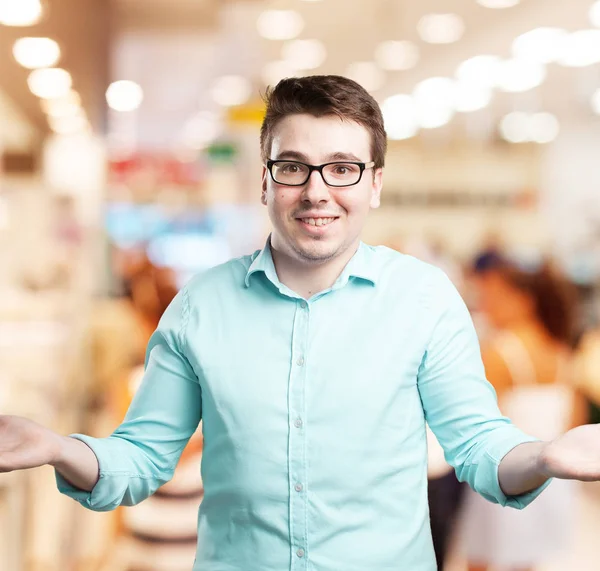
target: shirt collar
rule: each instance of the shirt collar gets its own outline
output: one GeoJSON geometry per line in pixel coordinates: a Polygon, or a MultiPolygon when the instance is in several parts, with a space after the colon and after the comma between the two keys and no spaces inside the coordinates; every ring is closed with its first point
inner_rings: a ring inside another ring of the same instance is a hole
{"type": "Polygon", "coordinates": [[[245,283],[246,287],[250,287],[250,279],[252,275],[258,272],[263,272],[268,279],[273,283],[277,285],[280,283],[277,276],[272,256],[270,242],[271,238],[270,234],[263,249],[254,253],[252,257],[252,261],[245,278],[245,283]]]}
{"type": "MultiPolygon", "coordinates": [[[[346,284],[350,278],[356,278],[370,282],[374,287],[379,279],[379,268],[375,258],[375,252],[374,248],[365,244],[360,241],[357,251],[346,266],[336,282],[335,286],[340,287],[346,284]]],[[[277,276],[273,260],[271,248],[271,237],[269,236],[263,249],[255,253],[252,257],[252,261],[245,277],[245,283],[246,287],[250,287],[250,279],[252,275],[258,272],[263,272],[271,282],[279,287],[281,285],[277,276]]]]}

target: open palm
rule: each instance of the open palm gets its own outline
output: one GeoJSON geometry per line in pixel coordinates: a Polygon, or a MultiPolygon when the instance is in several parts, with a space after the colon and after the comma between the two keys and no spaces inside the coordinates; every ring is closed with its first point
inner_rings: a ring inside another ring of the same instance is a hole
{"type": "Polygon", "coordinates": [[[50,463],[57,456],[58,442],[51,431],[28,419],[16,416],[0,415],[0,473],[36,467],[50,463]]]}
{"type": "Polygon", "coordinates": [[[550,443],[545,448],[540,459],[544,471],[548,476],[563,479],[573,479],[585,481],[595,481],[600,480],[600,425],[585,425],[574,428],[550,443]]]}

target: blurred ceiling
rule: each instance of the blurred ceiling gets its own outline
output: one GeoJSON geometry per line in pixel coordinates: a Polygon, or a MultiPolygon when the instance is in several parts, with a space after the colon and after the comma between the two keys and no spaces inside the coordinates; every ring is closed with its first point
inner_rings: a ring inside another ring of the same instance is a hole
{"type": "MultiPolygon", "coordinates": [[[[452,76],[460,62],[477,55],[489,54],[510,58],[512,41],[521,34],[542,26],[559,27],[572,31],[592,27],[587,16],[593,0],[524,0],[512,8],[497,10],[485,8],[473,0],[352,0],[329,0],[313,1],[291,0],[215,2],[209,1],[171,3],[167,0],[118,0],[119,10],[131,10],[143,3],[151,14],[163,14],[166,19],[172,7],[177,6],[177,20],[190,4],[197,13],[205,9],[207,16],[200,26],[172,26],[130,29],[126,26],[115,40],[113,55],[112,79],[132,79],[143,87],[146,96],[135,118],[136,142],[143,147],[168,149],[176,146],[186,123],[198,112],[213,111],[218,107],[212,100],[210,91],[213,81],[221,75],[244,74],[252,83],[255,100],[266,86],[261,76],[265,63],[280,59],[284,41],[264,39],[258,34],[256,22],[265,9],[292,9],[300,13],[305,24],[299,39],[320,39],[327,47],[327,59],[313,73],[333,73],[346,75],[351,62],[372,62],[377,45],[384,40],[411,40],[420,48],[420,62],[414,69],[406,71],[385,71],[383,86],[372,94],[381,102],[389,95],[411,92],[419,81],[432,76],[452,76]],[[465,33],[457,43],[443,45],[426,44],[419,37],[416,26],[423,14],[454,12],[464,19],[465,33]]],[[[548,76],[543,86],[527,92],[511,94],[495,93],[492,105],[483,111],[462,116],[452,122],[462,128],[480,121],[493,130],[501,115],[516,109],[551,111],[557,114],[593,118],[589,110],[589,98],[593,89],[600,87],[598,66],[576,69],[551,64],[548,68],[548,76]]],[[[132,129],[131,117],[115,113],[111,125],[115,131],[132,129]]],[[[133,13],[122,21],[134,21],[133,13]]],[[[189,23],[195,15],[190,6],[189,23]]]]}
{"type": "MultiPolygon", "coordinates": [[[[484,8],[473,0],[324,0],[45,0],[49,11],[43,22],[31,28],[0,27],[0,89],[20,110],[29,123],[43,133],[48,128],[37,98],[30,93],[26,85],[27,72],[16,63],[11,54],[12,43],[23,35],[48,36],[58,41],[64,51],[60,64],[71,73],[94,128],[105,133],[107,116],[104,93],[111,80],[124,79],[136,81],[144,89],[144,101],[134,115],[113,113],[109,115],[111,131],[134,130],[139,146],[151,148],[171,148],[176,144],[187,121],[198,112],[215,109],[210,93],[211,83],[223,74],[243,74],[252,82],[256,99],[265,86],[261,75],[264,64],[281,58],[282,41],[265,40],[258,33],[256,23],[261,12],[268,8],[297,10],[306,24],[299,38],[322,40],[328,51],[325,63],[313,72],[346,74],[348,65],[357,61],[373,61],[376,46],[383,40],[412,40],[422,52],[418,66],[410,71],[386,71],[383,86],[373,94],[380,100],[395,93],[410,93],[418,81],[433,76],[452,76],[458,64],[474,55],[487,54],[509,57],[512,40],[520,34],[541,26],[558,26],[570,31],[590,27],[588,12],[593,0],[524,0],[512,8],[497,10],[484,8]],[[465,21],[465,33],[457,43],[443,45],[425,44],[417,35],[417,24],[422,15],[434,12],[455,12],[465,21]]],[[[523,94],[496,94],[492,108],[485,110],[488,118],[521,107],[584,116],[590,90],[600,86],[598,66],[580,69],[564,68],[551,64],[547,81],[539,88],[523,94]]]]}
{"type": "MultiPolygon", "coordinates": [[[[109,32],[109,7],[106,0],[47,0],[44,4],[45,10],[43,19],[36,25],[29,27],[14,27],[0,26],[0,91],[20,109],[28,124],[35,129],[38,141],[48,130],[48,124],[41,108],[39,99],[30,92],[27,85],[28,70],[18,65],[12,54],[13,43],[19,38],[25,36],[51,37],[60,44],[62,55],[58,65],[70,72],[73,78],[73,88],[81,94],[82,103],[93,126],[100,129],[104,122],[105,113],[104,94],[108,78],[109,32]]],[[[10,121],[12,117],[0,116],[3,124],[10,121]]]]}

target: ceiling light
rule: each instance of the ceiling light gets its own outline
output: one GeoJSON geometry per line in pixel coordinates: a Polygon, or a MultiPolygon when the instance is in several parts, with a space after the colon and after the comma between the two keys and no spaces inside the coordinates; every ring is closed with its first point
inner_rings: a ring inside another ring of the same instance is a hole
{"type": "Polygon", "coordinates": [[[31,26],[37,24],[40,20],[43,13],[43,9],[40,0],[0,0],[0,24],[8,26],[31,26]]]}
{"type": "Polygon", "coordinates": [[[235,75],[227,75],[218,78],[214,81],[211,87],[211,93],[215,102],[224,107],[230,107],[240,105],[246,103],[250,98],[252,94],[252,86],[249,80],[243,76],[235,75]]]}
{"type": "Polygon", "coordinates": [[[298,75],[298,71],[291,65],[291,63],[285,60],[277,60],[267,63],[264,67],[261,74],[264,84],[270,86],[275,85],[284,78],[294,77],[298,75]]]}
{"type": "Polygon", "coordinates": [[[87,129],[89,125],[84,115],[78,115],[74,116],[64,117],[48,117],[50,127],[55,133],[65,135],[78,133],[87,129]]]}
{"type": "Polygon", "coordinates": [[[484,7],[492,9],[502,9],[509,8],[515,6],[519,4],[520,0],[477,0],[477,3],[484,7]]]}
{"type": "Polygon", "coordinates": [[[435,129],[446,125],[451,121],[455,113],[454,109],[450,108],[432,107],[421,107],[417,104],[417,117],[420,127],[424,129],[435,129]]]}
{"type": "Polygon", "coordinates": [[[417,121],[421,128],[431,129],[440,127],[448,123],[454,115],[456,106],[456,84],[452,79],[445,77],[433,77],[420,82],[415,88],[413,94],[416,110],[417,121]]]}
{"type": "Polygon", "coordinates": [[[285,43],[282,48],[282,58],[289,63],[289,65],[298,70],[310,70],[315,69],[321,66],[325,60],[327,55],[326,49],[324,45],[321,41],[314,39],[306,39],[304,40],[295,40],[285,43]]]}
{"type": "Polygon", "coordinates": [[[498,68],[497,87],[503,91],[511,93],[516,93],[528,91],[542,84],[545,79],[547,74],[544,66],[540,64],[525,60],[511,59],[502,61],[498,68]]]}
{"type": "Polygon", "coordinates": [[[592,99],[592,108],[594,112],[598,115],[600,115],[600,89],[599,89],[593,94],[592,99]]]}
{"type": "Polygon", "coordinates": [[[590,22],[596,27],[600,27],[600,0],[598,0],[590,7],[589,14],[590,22]]]}
{"type": "Polygon", "coordinates": [[[458,80],[463,83],[479,86],[483,88],[493,88],[496,84],[501,58],[493,55],[478,55],[466,60],[459,65],[455,74],[458,80]]]}
{"type": "Polygon", "coordinates": [[[136,110],[142,103],[144,95],[141,86],[132,81],[126,80],[119,80],[111,84],[106,91],[106,99],[110,108],[119,112],[130,112],[136,110]]]}
{"type": "Polygon", "coordinates": [[[553,115],[549,113],[535,113],[529,117],[529,126],[528,124],[529,137],[531,141],[541,144],[549,143],[555,140],[559,133],[560,129],[560,125],[558,119],[553,115]]]}
{"type": "Polygon", "coordinates": [[[432,77],[420,82],[415,88],[413,92],[413,96],[418,106],[425,107],[454,108],[456,99],[455,92],[455,83],[452,79],[445,77],[432,77]]]}
{"type": "Polygon", "coordinates": [[[257,27],[260,35],[266,39],[275,40],[289,40],[298,36],[302,31],[304,27],[304,22],[300,14],[292,10],[267,10],[260,15],[257,21],[257,27]]]}
{"type": "Polygon", "coordinates": [[[389,97],[383,102],[381,107],[386,131],[390,140],[401,140],[410,138],[418,134],[419,128],[416,118],[416,108],[413,100],[411,96],[402,94],[389,97]]]}
{"type": "Polygon", "coordinates": [[[559,53],[556,61],[563,66],[572,67],[583,67],[593,65],[600,62],[600,30],[596,29],[588,29],[586,30],[580,30],[567,35],[561,41],[559,47],[559,53]]]}
{"type": "Polygon", "coordinates": [[[17,62],[24,67],[30,69],[34,69],[54,66],[60,58],[61,53],[59,45],[53,40],[49,38],[43,38],[25,37],[17,40],[13,46],[13,54],[17,62]]]}
{"type": "Polygon", "coordinates": [[[465,28],[463,20],[457,15],[452,13],[446,14],[429,14],[422,17],[419,21],[417,27],[420,36],[423,41],[434,44],[447,44],[457,42],[462,36],[465,28]]]}
{"type": "Polygon", "coordinates": [[[455,106],[457,112],[465,113],[474,112],[486,108],[490,103],[492,99],[492,93],[491,89],[484,88],[473,84],[458,82],[455,86],[455,106]]]}
{"type": "Polygon", "coordinates": [[[558,28],[542,27],[532,30],[519,36],[513,41],[512,48],[512,53],[515,58],[530,61],[537,63],[547,64],[555,61],[559,55],[561,42],[567,34],[566,30],[558,28]]]}
{"type": "Polygon", "coordinates": [[[72,84],[72,80],[70,74],[62,68],[44,68],[32,71],[28,77],[27,81],[29,88],[33,94],[41,98],[54,98],[61,97],[68,94],[72,84]]]}
{"type": "Polygon", "coordinates": [[[381,43],[377,48],[375,54],[375,58],[378,64],[382,69],[389,70],[407,70],[415,67],[419,59],[419,49],[413,42],[407,41],[395,41],[392,40],[381,43]]]}
{"type": "Polygon", "coordinates": [[[81,99],[78,93],[71,89],[67,94],[61,97],[41,100],[41,105],[44,112],[48,115],[58,116],[71,114],[76,109],[81,110],[81,99]]]}
{"type": "Polygon", "coordinates": [[[526,113],[520,112],[512,112],[505,116],[500,123],[500,135],[507,141],[513,143],[523,143],[529,140],[528,126],[529,124],[529,117],[526,113]]]}
{"type": "Polygon", "coordinates": [[[372,62],[353,62],[347,67],[346,76],[355,81],[369,92],[373,92],[379,90],[383,85],[385,81],[385,74],[372,62]]]}
{"type": "Polygon", "coordinates": [[[59,107],[62,105],[74,105],[78,107],[81,105],[81,98],[77,92],[72,88],[69,92],[61,97],[57,97],[52,99],[43,99],[40,101],[42,108],[47,115],[53,115],[52,110],[53,107],[59,107]]]}
{"type": "Polygon", "coordinates": [[[43,107],[49,117],[59,118],[79,115],[83,114],[83,110],[81,106],[65,99],[59,98],[60,99],[42,100],[48,104],[43,107]]]}

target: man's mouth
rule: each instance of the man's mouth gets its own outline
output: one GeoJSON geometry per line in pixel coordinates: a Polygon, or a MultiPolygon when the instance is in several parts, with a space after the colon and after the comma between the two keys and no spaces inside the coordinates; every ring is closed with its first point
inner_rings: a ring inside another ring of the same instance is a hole
{"type": "Polygon", "coordinates": [[[299,218],[300,221],[306,224],[313,226],[325,226],[332,223],[337,218],[333,217],[325,217],[323,218],[299,218]]]}

